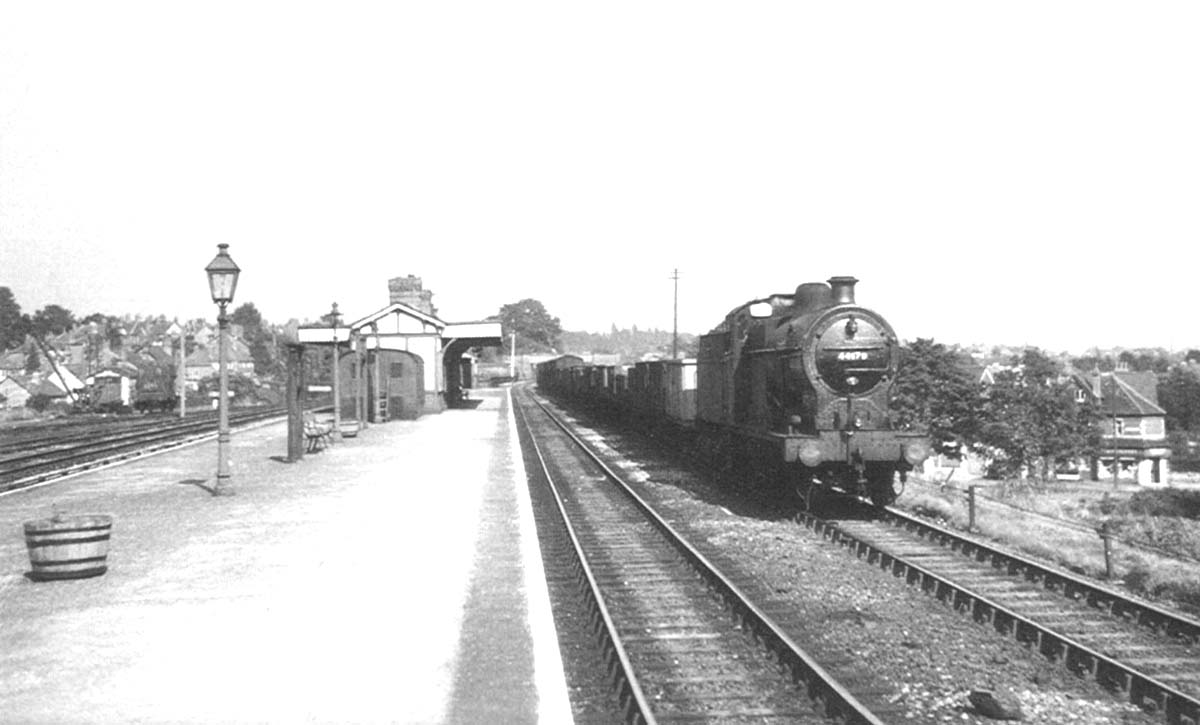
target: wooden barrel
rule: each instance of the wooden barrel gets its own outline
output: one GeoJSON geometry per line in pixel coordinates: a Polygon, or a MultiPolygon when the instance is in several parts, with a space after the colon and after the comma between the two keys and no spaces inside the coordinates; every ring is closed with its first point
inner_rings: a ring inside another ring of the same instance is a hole
{"type": "Polygon", "coordinates": [[[65,516],[60,515],[50,519],[24,522],[25,537],[32,569],[29,574],[30,578],[41,581],[90,577],[104,574],[107,569],[107,557],[113,517],[106,515],[87,515],[65,516]]]}

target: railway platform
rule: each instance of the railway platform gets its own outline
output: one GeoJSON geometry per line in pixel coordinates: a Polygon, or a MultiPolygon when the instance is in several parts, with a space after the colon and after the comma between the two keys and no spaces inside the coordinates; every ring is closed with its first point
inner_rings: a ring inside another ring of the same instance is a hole
{"type": "Polygon", "coordinates": [[[567,723],[572,719],[506,390],[480,391],[480,406],[379,425],[294,463],[286,463],[286,426],[281,422],[233,432],[233,496],[212,497],[208,491],[216,464],[216,442],[209,441],[0,497],[0,723],[534,723],[567,723]],[[33,582],[21,523],[55,514],[109,513],[114,519],[107,573],[85,580],[33,582]]]}

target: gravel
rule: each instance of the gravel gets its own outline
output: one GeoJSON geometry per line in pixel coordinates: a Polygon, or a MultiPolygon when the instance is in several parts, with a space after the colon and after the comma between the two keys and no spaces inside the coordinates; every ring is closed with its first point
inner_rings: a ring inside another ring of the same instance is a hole
{"type": "Polygon", "coordinates": [[[968,697],[973,690],[989,690],[1018,702],[1027,723],[1137,724],[1162,722],[1161,715],[1146,712],[1088,679],[1079,678],[1028,647],[977,623],[873,564],[869,564],[784,517],[713,484],[703,471],[685,471],[669,452],[657,448],[641,436],[603,432],[619,468],[644,484],[645,492],[694,543],[736,568],[735,576],[753,582],[758,594],[785,603],[800,616],[793,637],[816,656],[860,661],[893,690],[890,700],[904,710],[907,723],[993,723],[972,705],[968,697]]]}

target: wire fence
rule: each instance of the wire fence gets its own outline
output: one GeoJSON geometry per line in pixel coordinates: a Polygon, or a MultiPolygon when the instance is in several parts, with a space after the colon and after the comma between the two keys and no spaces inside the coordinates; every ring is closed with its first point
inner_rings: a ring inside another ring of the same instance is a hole
{"type": "MultiPolygon", "coordinates": [[[[1058,516],[997,498],[988,492],[1003,484],[967,484],[917,480],[917,490],[933,494],[966,509],[966,526],[969,531],[988,530],[990,534],[998,531],[1017,543],[1022,543],[1028,548],[1045,550],[1070,567],[1068,550],[1091,552],[1098,560],[1102,556],[1105,574],[1111,579],[1122,562],[1125,569],[1139,564],[1132,556],[1141,555],[1183,564],[1200,564],[1200,558],[1178,550],[1167,549],[1149,542],[1120,535],[1107,519],[1092,523],[1058,516]],[[1120,547],[1120,557],[1114,553],[1114,547],[1120,547]]],[[[1083,490],[1095,493],[1095,488],[1083,490]]]]}

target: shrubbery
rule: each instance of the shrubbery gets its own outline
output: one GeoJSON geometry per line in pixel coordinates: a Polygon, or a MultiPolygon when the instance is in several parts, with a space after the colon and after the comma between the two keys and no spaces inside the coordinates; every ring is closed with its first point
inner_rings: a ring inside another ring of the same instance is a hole
{"type": "Polygon", "coordinates": [[[921,494],[915,497],[909,505],[914,513],[925,517],[947,521],[953,521],[955,513],[955,508],[954,504],[943,498],[925,494],[921,494]]]}
{"type": "Polygon", "coordinates": [[[1117,513],[1162,517],[1179,517],[1200,520],[1200,491],[1191,491],[1176,489],[1160,489],[1156,490],[1144,490],[1135,492],[1123,506],[1119,508],[1117,513]]]}

